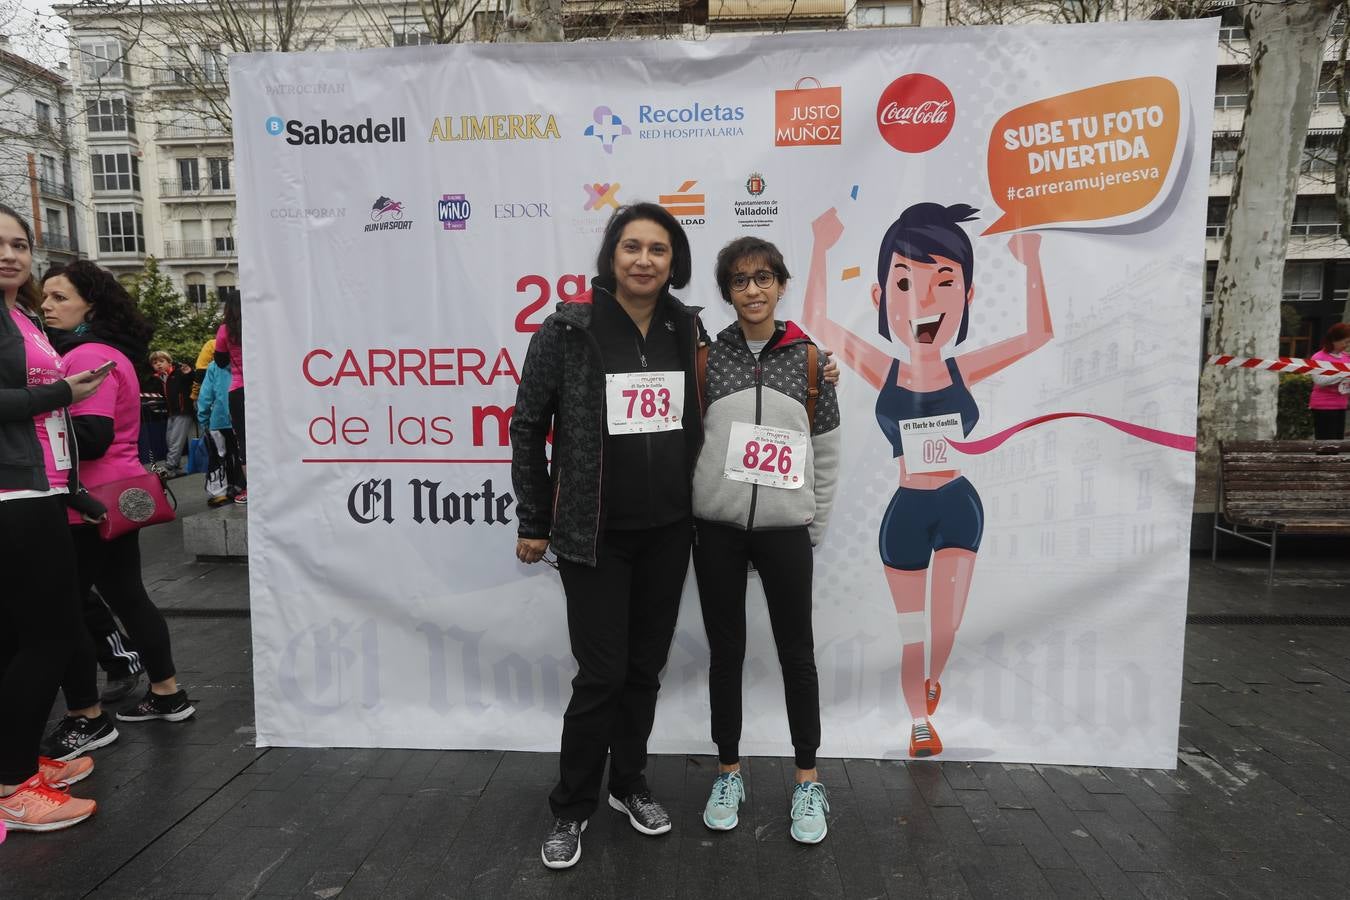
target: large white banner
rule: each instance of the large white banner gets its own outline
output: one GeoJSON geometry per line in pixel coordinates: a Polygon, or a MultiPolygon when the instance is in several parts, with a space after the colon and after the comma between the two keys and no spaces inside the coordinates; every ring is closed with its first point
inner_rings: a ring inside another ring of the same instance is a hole
{"type": "MultiPolygon", "coordinates": [[[[892,30],[709,40],[458,46],[235,56],[230,67],[238,182],[250,460],[250,574],[259,744],[556,750],[572,674],[560,582],[552,568],[517,564],[507,423],[529,337],[556,303],[585,291],[604,223],[619,203],[659,200],[686,224],[696,276],[682,293],[714,333],[732,319],[711,277],[716,249],[745,233],[777,242],[794,276],[778,314],[800,323],[813,250],[824,254],[827,319],[885,357],[908,363],[907,343],[880,336],[873,299],[882,235],[915,203],[968,204],[980,212],[962,226],[974,242],[967,336],[941,348],[951,358],[1022,338],[1039,309],[1027,259],[1039,255],[1053,335],[971,388],[980,419],[970,435],[907,449],[906,460],[942,469],[948,453],[982,499],[984,530],[935,722],[946,748],[942,758],[1167,767],[1175,765],[1193,478],[1193,441],[1216,26],[1213,21],[1062,27],[892,30]]],[[[901,637],[877,537],[900,470],[878,421],[875,379],[845,360],[839,391],[844,428],[842,481],[826,539],[816,552],[815,621],[825,756],[904,757],[911,718],[898,689],[901,637]]],[[[650,743],[654,752],[710,752],[704,629],[690,576],[650,743]]],[[[791,755],[780,676],[759,586],[752,575],[743,752],[791,755]]]]}

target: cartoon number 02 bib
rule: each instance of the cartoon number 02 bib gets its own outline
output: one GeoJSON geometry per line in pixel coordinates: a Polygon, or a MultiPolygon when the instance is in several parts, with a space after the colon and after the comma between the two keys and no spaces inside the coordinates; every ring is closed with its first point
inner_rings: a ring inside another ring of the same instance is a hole
{"type": "Polygon", "coordinates": [[[960,469],[962,455],[950,446],[950,440],[964,441],[964,433],[959,414],[948,414],[907,420],[901,420],[899,424],[905,469],[909,473],[924,473],[960,469]]]}
{"type": "Polygon", "coordinates": [[[685,377],[683,371],[661,371],[606,374],[607,429],[610,435],[639,434],[681,429],[685,377]]]}
{"type": "Polygon", "coordinates": [[[803,486],[809,437],[805,432],[739,422],[732,423],[723,477],[731,480],[784,489],[798,489],[803,486]]]}

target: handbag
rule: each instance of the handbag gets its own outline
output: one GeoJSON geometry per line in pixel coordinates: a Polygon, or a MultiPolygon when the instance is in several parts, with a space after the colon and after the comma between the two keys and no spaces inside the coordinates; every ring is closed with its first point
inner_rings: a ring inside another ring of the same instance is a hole
{"type": "Polygon", "coordinates": [[[87,488],[88,492],[107,507],[107,518],[98,525],[98,536],[105,541],[111,541],[137,529],[174,520],[176,503],[171,506],[166,486],[157,474],[147,473],[87,488]]]}

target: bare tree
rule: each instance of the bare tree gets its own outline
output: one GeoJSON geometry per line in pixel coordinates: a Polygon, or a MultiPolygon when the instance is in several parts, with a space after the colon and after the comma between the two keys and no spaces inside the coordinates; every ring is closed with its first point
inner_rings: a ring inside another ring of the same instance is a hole
{"type": "MultiPolygon", "coordinates": [[[[1323,51],[1334,11],[1343,0],[1249,0],[1242,9],[1251,50],[1250,98],[1238,152],[1227,226],[1215,284],[1208,352],[1270,358],[1277,354],[1282,280],[1308,123],[1320,81],[1323,51]]],[[[1277,382],[1272,378],[1208,367],[1200,375],[1198,489],[1208,495],[1220,440],[1269,438],[1275,433],[1277,382]]]]}

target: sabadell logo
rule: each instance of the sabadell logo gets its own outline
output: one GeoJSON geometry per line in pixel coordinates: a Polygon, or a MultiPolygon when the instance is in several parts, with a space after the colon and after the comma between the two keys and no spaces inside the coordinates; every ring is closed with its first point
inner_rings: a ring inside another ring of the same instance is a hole
{"type": "Polygon", "coordinates": [[[936,78],[925,74],[915,73],[902,76],[891,83],[883,92],[878,100],[876,118],[878,130],[885,141],[897,150],[909,153],[923,153],[939,145],[950,133],[955,122],[956,108],[952,94],[945,84],[936,78]]]}
{"type": "Polygon", "coordinates": [[[318,124],[307,124],[297,119],[285,120],[278,116],[270,116],[265,123],[267,133],[274,136],[285,134],[286,144],[297,145],[366,144],[373,143],[401,143],[406,141],[406,125],[404,116],[393,117],[387,122],[376,123],[370,116],[358,123],[335,123],[323,118],[318,124]]]}

